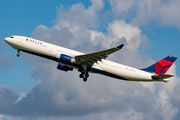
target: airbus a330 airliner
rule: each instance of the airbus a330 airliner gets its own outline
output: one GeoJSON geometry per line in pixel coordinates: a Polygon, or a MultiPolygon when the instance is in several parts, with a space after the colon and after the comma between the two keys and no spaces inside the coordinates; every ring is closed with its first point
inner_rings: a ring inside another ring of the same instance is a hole
{"type": "Polygon", "coordinates": [[[109,55],[121,49],[124,45],[122,44],[116,47],[98,52],[87,54],[79,52],[62,47],[45,42],[31,38],[22,36],[9,36],[11,37],[4,38],[5,42],[9,44],[11,46],[18,51],[17,55],[19,58],[20,54],[20,50],[21,51],[35,55],[52,60],[58,62],[57,69],[65,71],[72,71],[73,69],[77,69],[80,73],[79,77],[84,79],[83,80],[83,81],[87,81],[88,76],[89,78],[89,72],[93,73],[97,73],[123,80],[132,81],[146,82],[159,81],[167,82],[170,80],[167,78],[173,77],[173,75],[165,74],[177,58],[172,56],[168,56],[165,58],[154,64],[149,67],[142,69],[138,69],[127,66],[120,64],[107,60],[106,59],[109,55]]]}

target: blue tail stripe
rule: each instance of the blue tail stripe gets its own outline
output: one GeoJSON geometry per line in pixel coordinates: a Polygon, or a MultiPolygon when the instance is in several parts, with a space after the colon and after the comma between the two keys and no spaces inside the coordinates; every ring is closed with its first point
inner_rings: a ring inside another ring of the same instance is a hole
{"type": "Polygon", "coordinates": [[[141,69],[141,70],[153,73],[157,73],[156,72],[155,64],[153,64],[153,65],[147,68],[141,69]]]}
{"type": "Polygon", "coordinates": [[[178,58],[177,57],[169,56],[165,58],[164,59],[164,60],[171,61],[172,62],[176,62],[174,61],[178,58]]]}
{"type": "Polygon", "coordinates": [[[168,66],[163,66],[159,75],[163,75],[162,74],[165,68],[171,67],[171,65],[166,65],[168,66]]]}

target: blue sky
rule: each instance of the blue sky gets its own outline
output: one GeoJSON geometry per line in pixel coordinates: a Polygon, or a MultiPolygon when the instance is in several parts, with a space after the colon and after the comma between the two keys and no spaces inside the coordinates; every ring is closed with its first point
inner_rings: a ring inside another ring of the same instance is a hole
{"type": "MultiPolygon", "coordinates": [[[[171,55],[179,58],[180,54],[179,50],[180,44],[180,19],[179,15],[180,9],[173,9],[180,4],[177,0],[166,2],[160,0],[159,3],[157,1],[151,0],[150,4],[146,2],[139,3],[138,1],[126,0],[111,0],[58,0],[49,1],[39,0],[40,1],[30,0],[27,1],[21,0],[16,1],[12,0],[5,0],[0,2],[0,17],[1,15],[0,24],[0,73],[1,78],[0,81],[0,85],[9,87],[7,88],[12,90],[16,93],[22,95],[26,92],[29,96],[24,98],[25,103],[29,97],[33,93],[29,92],[39,90],[43,93],[39,87],[40,86],[44,86],[49,82],[48,78],[44,78],[46,72],[52,76],[55,74],[48,70],[43,71],[40,64],[46,68],[46,64],[54,65],[57,64],[30,55],[26,55],[26,53],[22,53],[18,59],[16,56],[17,51],[5,43],[3,39],[6,37],[13,35],[19,35],[38,38],[45,41],[54,42],[59,44],[63,44],[64,40],[56,40],[46,39],[46,33],[49,33],[54,39],[59,37],[53,37],[52,35],[56,35],[54,29],[58,26],[62,26],[59,28],[64,28],[73,29],[73,25],[80,26],[81,29],[90,30],[100,35],[110,38],[117,38],[111,34],[114,34],[112,28],[113,24],[119,23],[120,25],[124,24],[132,29],[136,28],[141,31],[139,39],[140,39],[141,44],[135,51],[131,53],[126,49],[127,54],[122,57],[128,57],[123,59],[118,56],[117,58],[111,57],[116,60],[123,60],[118,63],[124,63],[131,66],[135,66],[139,64],[143,66],[142,62],[148,65],[154,61],[158,61],[166,56],[171,55]],[[76,9],[78,15],[82,13],[87,14],[87,19],[82,16],[82,21],[75,21],[79,20],[76,15],[72,14],[76,9]],[[66,21],[70,21],[70,27],[62,24],[64,20],[66,21]],[[44,73],[44,77],[40,71],[41,69],[44,73]],[[129,58],[133,59],[131,60],[124,61],[129,58]],[[147,5],[148,10],[143,6],[147,5]],[[70,18],[74,18],[74,20],[69,20],[70,18]],[[148,62],[142,61],[147,59],[148,62]],[[36,59],[39,64],[35,63],[36,59]],[[174,8],[170,6],[175,5],[174,8]],[[154,13],[159,10],[160,12],[154,13]],[[165,7],[167,7],[167,12],[165,8],[165,7]],[[47,28],[44,30],[41,28],[47,28]]],[[[71,42],[80,43],[77,45],[68,44],[66,47],[83,51],[82,46],[86,46],[89,42],[78,36],[79,37],[74,36],[71,42]],[[78,41],[77,38],[81,39],[78,41]]],[[[134,83],[130,84],[139,86],[143,89],[149,88],[151,92],[160,90],[155,83],[148,85],[142,85],[134,83]]],[[[103,39],[100,38],[100,47],[94,45],[97,43],[92,42],[92,51],[105,49],[103,39]]],[[[78,78],[78,72],[74,72],[68,75],[77,77],[77,78],[73,83],[79,87],[83,86],[81,82],[78,78]],[[78,83],[75,83],[77,79],[78,83]]],[[[177,66],[171,71],[176,70],[177,80],[179,80],[180,72],[180,62],[178,58],[175,64],[177,66]]],[[[171,100],[167,100],[173,106],[176,100],[173,96],[171,100]]],[[[9,118],[5,115],[12,116],[16,114],[12,113],[6,114],[4,112],[3,118],[9,118]]],[[[108,78],[93,76],[92,79],[111,79],[108,78]]],[[[131,112],[142,115],[136,109],[132,109],[131,112]]],[[[67,88],[72,86],[62,82],[61,84],[67,85],[66,91],[70,91],[67,88]]],[[[60,75],[64,75],[60,71],[53,69],[55,73],[58,71],[60,75]]],[[[173,90],[177,92],[179,90],[173,85],[173,90]]],[[[160,91],[154,99],[162,99],[157,97],[160,93],[160,91]]],[[[90,47],[86,49],[89,53],[91,49],[90,47]]],[[[64,78],[61,76],[58,78],[63,80],[64,78]]],[[[174,107],[168,110],[175,110],[174,107]]],[[[57,91],[62,91],[58,87],[57,91]]],[[[143,116],[147,114],[142,112],[143,116]]],[[[118,41],[114,43],[120,44],[118,41]]],[[[81,94],[77,93],[81,98],[81,94]]],[[[94,86],[94,83],[89,82],[94,86]]],[[[83,32],[81,36],[85,35],[83,32]]],[[[65,78],[71,78],[66,76],[65,78]]],[[[86,87],[82,88],[86,90],[86,87]]],[[[46,112],[42,113],[46,115],[46,112]]],[[[114,113],[118,117],[118,114],[114,113]]],[[[178,118],[178,114],[175,118],[178,118]]],[[[50,113],[52,116],[55,115],[50,113]]],[[[119,29],[124,29],[120,27],[119,29]]],[[[121,53],[116,53],[117,55],[121,53]]],[[[70,117],[69,119],[74,119],[70,117]]]]}
{"type": "MultiPolygon", "coordinates": [[[[76,0],[72,0],[62,1],[57,0],[51,1],[46,1],[42,0],[36,1],[35,0],[29,1],[25,1],[21,0],[17,1],[10,0],[8,1],[1,1],[1,23],[3,27],[1,27],[2,35],[1,34],[2,37],[7,36],[9,36],[9,33],[14,34],[22,34],[25,36],[31,36],[32,33],[35,28],[40,24],[46,25],[51,27],[54,23],[52,22],[55,20],[57,12],[55,7],[59,7],[61,3],[62,4],[68,7],[72,6],[71,5],[76,3],[80,1],[76,0]]],[[[88,1],[85,3],[89,5],[91,3],[88,1]]]]}

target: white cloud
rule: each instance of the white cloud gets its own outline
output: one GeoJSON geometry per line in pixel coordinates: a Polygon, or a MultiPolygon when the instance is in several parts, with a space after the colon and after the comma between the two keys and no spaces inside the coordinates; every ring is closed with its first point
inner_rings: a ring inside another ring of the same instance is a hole
{"type": "Polygon", "coordinates": [[[134,0],[109,0],[112,8],[113,12],[117,14],[120,14],[124,12],[128,12],[128,10],[132,7],[133,3],[134,5],[136,1],[134,0]]]}
{"type": "Polygon", "coordinates": [[[5,116],[4,115],[0,115],[0,120],[3,120],[1,119],[5,116]]]}
{"type": "Polygon", "coordinates": [[[112,33],[112,37],[116,38],[113,40],[116,41],[118,40],[116,39],[121,39],[123,37],[126,39],[127,45],[126,47],[129,49],[133,50],[137,50],[140,46],[142,41],[141,36],[141,30],[138,28],[130,24],[125,23],[125,21],[123,20],[117,20],[113,22],[108,25],[109,26],[108,31],[109,29],[109,33],[112,33]]]}
{"type": "Polygon", "coordinates": [[[177,26],[175,27],[180,28],[180,15],[179,17],[180,7],[179,9],[180,1],[178,0],[138,0],[109,0],[112,9],[114,14],[117,16],[125,16],[125,18],[127,18],[131,20],[132,24],[140,26],[142,25],[146,25],[152,21],[156,21],[159,25],[177,26]]]}
{"type": "Polygon", "coordinates": [[[6,113],[4,114],[8,113],[8,111],[12,109],[13,105],[13,103],[17,100],[19,96],[15,93],[12,91],[13,90],[9,88],[4,85],[0,85],[0,109],[1,113],[6,113]]]}

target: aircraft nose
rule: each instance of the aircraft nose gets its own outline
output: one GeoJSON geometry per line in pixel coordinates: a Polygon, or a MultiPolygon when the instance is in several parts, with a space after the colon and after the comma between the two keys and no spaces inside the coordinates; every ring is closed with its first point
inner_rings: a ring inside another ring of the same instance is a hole
{"type": "Polygon", "coordinates": [[[8,42],[8,37],[4,38],[4,41],[7,42],[8,42]]]}
{"type": "Polygon", "coordinates": [[[6,37],[5,39],[4,37],[4,40],[7,44],[8,43],[12,40],[11,39],[10,37],[6,37]]]}

